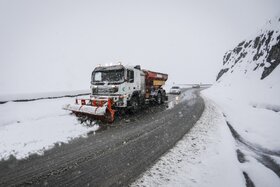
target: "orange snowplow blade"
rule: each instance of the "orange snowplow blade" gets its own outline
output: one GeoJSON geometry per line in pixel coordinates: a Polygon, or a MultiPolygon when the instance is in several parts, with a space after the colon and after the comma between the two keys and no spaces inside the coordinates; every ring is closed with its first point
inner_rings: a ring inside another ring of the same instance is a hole
{"type": "Polygon", "coordinates": [[[95,100],[89,99],[76,99],[76,103],[74,104],[68,104],[63,107],[63,109],[71,111],[76,114],[83,114],[91,116],[102,121],[110,122],[111,124],[114,120],[115,112],[116,111],[112,109],[112,102],[114,102],[110,99],[93,99],[95,100]]]}

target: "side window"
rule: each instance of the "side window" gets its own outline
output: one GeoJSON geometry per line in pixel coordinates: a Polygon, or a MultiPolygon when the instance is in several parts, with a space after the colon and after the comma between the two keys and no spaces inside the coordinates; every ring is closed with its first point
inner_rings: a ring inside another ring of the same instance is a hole
{"type": "Polygon", "coordinates": [[[134,81],[134,71],[132,70],[127,70],[127,76],[128,82],[133,83],[134,81]]]}

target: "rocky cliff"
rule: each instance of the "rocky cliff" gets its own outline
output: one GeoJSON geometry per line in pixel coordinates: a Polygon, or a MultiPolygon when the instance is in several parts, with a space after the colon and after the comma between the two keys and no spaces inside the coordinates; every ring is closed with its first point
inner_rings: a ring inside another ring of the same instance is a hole
{"type": "Polygon", "coordinates": [[[280,64],[280,16],[268,22],[255,38],[243,41],[237,45],[234,49],[229,51],[224,55],[223,62],[223,67],[218,74],[216,79],[217,81],[221,79],[226,75],[224,74],[230,74],[235,72],[236,70],[241,71],[245,74],[249,71],[253,71],[257,72],[259,79],[264,79],[271,74],[276,67],[280,64]]]}

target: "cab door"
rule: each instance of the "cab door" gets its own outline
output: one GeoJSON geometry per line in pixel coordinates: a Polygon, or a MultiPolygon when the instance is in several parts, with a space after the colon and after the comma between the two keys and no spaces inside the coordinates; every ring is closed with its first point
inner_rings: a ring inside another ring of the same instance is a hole
{"type": "Polygon", "coordinates": [[[134,93],[132,92],[136,89],[135,85],[135,81],[134,70],[128,69],[127,70],[127,76],[126,74],[127,80],[127,85],[128,93],[134,93]]]}

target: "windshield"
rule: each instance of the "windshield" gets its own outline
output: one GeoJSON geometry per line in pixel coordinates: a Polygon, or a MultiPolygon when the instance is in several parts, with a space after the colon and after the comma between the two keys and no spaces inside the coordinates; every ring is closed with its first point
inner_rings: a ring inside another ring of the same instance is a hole
{"type": "Polygon", "coordinates": [[[92,82],[120,82],[124,81],[124,69],[117,69],[119,70],[102,71],[94,71],[92,74],[92,82]]]}
{"type": "Polygon", "coordinates": [[[171,89],[179,89],[181,88],[174,86],[176,87],[172,87],[171,89]]]}

